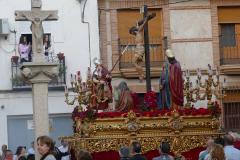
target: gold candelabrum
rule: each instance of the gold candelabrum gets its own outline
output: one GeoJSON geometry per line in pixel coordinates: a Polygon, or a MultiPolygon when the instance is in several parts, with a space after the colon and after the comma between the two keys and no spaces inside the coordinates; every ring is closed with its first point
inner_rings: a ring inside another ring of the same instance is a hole
{"type": "MultiPolygon", "coordinates": [[[[102,102],[101,100],[104,99],[105,101],[106,97],[104,98],[101,96],[104,94],[100,94],[98,93],[102,93],[98,91],[100,85],[102,85],[99,83],[101,82],[96,79],[95,79],[93,74],[91,74],[91,70],[89,67],[87,73],[87,78],[86,82],[83,82],[82,79],[80,71],[78,71],[76,75],[71,74],[71,81],[70,81],[72,89],[72,92],[75,93],[75,94],[72,100],[70,100],[69,96],[69,92],[67,86],[65,86],[65,102],[69,105],[74,105],[76,100],[78,103],[78,110],[79,112],[83,111],[84,106],[85,107],[89,107],[93,109],[97,109],[98,104],[102,102]]],[[[96,78],[98,77],[97,75],[96,78]]]]}
{"type": "Polygon", "coordinates": [[[186,78],[184,78],[184,95],[186,99],[186,107],[191,107],[191,104],[196,102],[199,100],[206,100],[208,101],[208,105],[211,105],[212,101],[211,101],[214,94],[217,97],[215,98],[220,98],[220,88],[219,73],[217,69],[215,74],[216,80],[214,80],[213,70],[212,69],[210,65],[208,65],[207,80],[206,78],[204,82],[202,82],[202,77],[201,70],[199,69],[197,69],[197,78],[195,87],[193,87],[192,83],[190,80],[190,75],[189,70],[186,70],[185,75],[186,78]]]}

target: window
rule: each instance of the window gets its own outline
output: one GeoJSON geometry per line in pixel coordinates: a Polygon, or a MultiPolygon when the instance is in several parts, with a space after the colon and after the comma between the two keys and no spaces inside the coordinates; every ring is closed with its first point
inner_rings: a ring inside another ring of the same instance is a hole
{"type": "MultiPolygon", "coordinates": [[[[123,10],[118,10],[117,14],[118,22],[119,47],[119,51],[120,53],[123,51],[127,44],[129,44],[129,46],[127,50],[123,56],[121,57],[120,64],[120,68],[133,68],[134,55],[136,46],[135,37],[129,33],[129,29],[134,26],[136,25],[137,21],[141,20],[143,17],[141,13],[139,13],[139,10],[130,9],[125,9],[123,10]]],[[[149,43],[150,55],[151,67],[162,67],[161,63],[163,62],[164,58],[164,56],[162,50],[163,27],[161,26],[163,25],[162,20],[162,10],[160,9],[149,9],[149,14],[154,13],[152,12],[156,13],[156,17],[155,17],[149,21],[148,25],[149,35],[149,43]]]]}
{"type": "Polygon", "coordinates": [[[221,46],[224,47],[232,47],[236,46],[236,42],[235,29],[235,24],[221,24],[221,37],[220,35],[221,42],[221,46]]]}
{"type": "Polygon", "coordinates": [[[240,129],[240,103],[238,102],[230,102],[228,103],[224,103],[224,125],[226,130],[229,131],[239,131],[240,129]]]}
{"type": "Polygon", "coordinates": [[[218,17],[219,29],[220,33],[219,36],[220,56],[220,63],[221,65],[228,64],[239,64],[240,62],[240,35],[240,7],[238,6],[230,6],[225,7],[219,7],[218,10],[218,17]]]}

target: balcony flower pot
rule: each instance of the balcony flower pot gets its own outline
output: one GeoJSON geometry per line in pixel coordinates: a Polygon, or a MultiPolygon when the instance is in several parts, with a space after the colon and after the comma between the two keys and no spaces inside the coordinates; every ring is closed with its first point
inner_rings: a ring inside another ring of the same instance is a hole
{"type": "Polygon", "coordinates": [[[11,62],[15,62],[13,63],[18,64],[19,56],[12,56],[11,60],[13,61],[11,62]]]}
{"type": "Polygon", "coordinates": [[[61,52],[57,54],[57,56],[60,61],[64,59],[64,53],[61,53],[61,52]]]}

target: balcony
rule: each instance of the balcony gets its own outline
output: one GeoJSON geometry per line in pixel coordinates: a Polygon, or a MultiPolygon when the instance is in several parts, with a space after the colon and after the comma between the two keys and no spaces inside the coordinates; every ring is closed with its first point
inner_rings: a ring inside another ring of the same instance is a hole
{"type": "Polygon", "coordinates": [[[240,62],[240,35],[238,34],[235,34],[231,35],[220,35],[220,39],[219,37],[220,43],[220,59],[221,65],[235,64],[239,64],[240,62]]]}
{"type": "MultiPolygon", "coordinates": [[[[128,43],[129,45],[129,46],[126,51],[122,56],[120,60],[119,65],[120,71],[122,75],[128,78],[134,78],[138,77],[138,76],[135,69],[134,62],[134,56],[136,48],[135,38],[128,38],[126,39],[119,39],[119,55],[121,54],[127,45],[128,43]]],[[[162,39],[160,38],[153,38],[149,40],[150,57],[151,77],[159,77],[160,71],[164,62],[164,57],[162,43],[162,39]]],[[[145,56],[142,65],[142,66],[145,70],[145,56]]]]}
{"type": "MultiPolygon", "coordinates": [[[[65,56],[61,58],[58,58],[58,57],[51,54],[47,58],[46,56],[46,61],[48,62],[52,62],[57,63],[59,68],[59,72],[58,76],[51,80],[51,81],[49,84],[49,89],[52,90],[61,90],[63,89],[66,82],[66,71],[65,60],[65,56]]],[[[18,91],[25,90],[31,90],[32,87],[30,82],[25,80],[24,79],[21,75],[21,73],[20,68],[21,64],[19,61],[16,63],[15,63],[12,58],[11,62],[12,76],[11,78],[13,91],[14,90],[20,90],[18,91]]]]}
{"type": "Polygon", "coordinates": [[[220,61],[221,69],[222,73],[227,74],[240,74],[240,36],[239,34],[230,34],[228,35],[220,35],[219,37],[220,55],[220,61]]]}

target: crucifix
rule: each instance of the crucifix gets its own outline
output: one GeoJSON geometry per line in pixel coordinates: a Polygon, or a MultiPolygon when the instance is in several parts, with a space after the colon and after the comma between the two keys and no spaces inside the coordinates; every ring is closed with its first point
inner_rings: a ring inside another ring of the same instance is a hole
{"type": "Polygon", "coordinates": [[[156,13],[148,14],[148,9],[146,5],[144,5],[142,9],[143,11],[143,19],[137,22],[137,25],[133,27],[131,27],[129,31],[130,33],[131,34],[135,36],[136,46],[136,48],[134,58],[134,64],[139,75],[140,82],[142,82],[144,75],[143,70],[141,64],[143,61],[143,57],[145,52],[145,58],[146,76],[146,88],[147,92],[151,91],[151,82],[150,69],[149,42],[148,23],[148,21],[155,17],[156,15],[156,13]]]}
{"type": "Polygon", "coordinates": [[[44,61],[43,50],[43,35],[44,33],[42,23],[44,21],[50,21],[57,20],[58,18],[57,11],[43,11],[41,10],[42,2],[41,0],[31,0],[31,11],[15,11],[15,20],[18,21],[31,21],[31,26],[30,28],[32,32],[32,42],[33,58],[33,62],[42,62],[44,61]]]}

